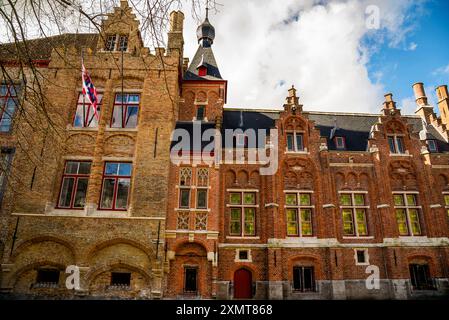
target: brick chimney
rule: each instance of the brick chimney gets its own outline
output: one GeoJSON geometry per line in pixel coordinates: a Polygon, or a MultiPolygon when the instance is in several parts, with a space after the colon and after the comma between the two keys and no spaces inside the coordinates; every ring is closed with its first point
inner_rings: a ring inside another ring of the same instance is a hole
{"type": "Polygon", "coordinates": [[[436,91],[438,100],[438,106],[440,113],[441,121],[445,126],[449,128],[449,100],[448,89],[447,85],[442,85],[438,87],[437,87],[436,91]]]}
{"type": "Polygon", "coordinates": [[[388,109],[392,110],[396,109],[396,102],[393,101],[393,97],[392,93],[388,93],[384,95],[385,99],[384,103],[383,104],[383,109],[388,109]]]}
{"type": "Polygon", "coordinates": [[[416,108],[415,114],[419,115],[422,118],[429,124],[436,120],[436,115],[434,112],[433,107],[428,104],[428,99],[425,92],[423,83],[416,83],[413,85],[413,89],[417,105],[417,110],[416,108]]]}
{"type": "Polygon", "coordinates": [[[184,14],[180,11],[172,11],[170,14],[170,27],[168,35],[168,52],[169,54],[174,51],[178,51],[180,54],[180,56],[182,59],[184,42],[183,35],[183,30],[184,14]]]}

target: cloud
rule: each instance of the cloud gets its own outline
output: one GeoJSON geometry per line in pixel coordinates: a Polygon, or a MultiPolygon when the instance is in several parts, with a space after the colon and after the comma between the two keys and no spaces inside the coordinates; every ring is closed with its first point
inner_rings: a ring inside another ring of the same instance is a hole
{"type": "MultiPolygon", "coordinates": [[[[414,26],[407,24],[410,8],[415,4],[409,0],[365,0],[306,1],[286,0],[281,2],[273,0],[226,0],[217,14],[210,14],[210,20],[216,29],[216,37],[213,47],[216,59],[223,77],[228,81],[228,107],[282,108],[289,87],[294,83],[306,110],[362,112],[378,112],[382,106],[384,89],[380,71],[372,81],[368,75],[367,65],[371,56],[378,46],[385,42],[392,46],[402,44],[414,26]],[[366,28],[366,6],[375,4],[380,8],[380,30],[374,30],[366,28]]],[[[185,43],[185,56],[192,58],[197,48],[195,32],[198,22],[191,18],[187,11],[184,31],[185,43]]],[[[416,49],[415,43],[408,48],[416,49]]]]}
{"type": "Polygon", "coordinates": [[[419,45],[414,42],[411,42],[408,48],[408,51],[415,51],[417,48],[418,46],[419,45]]]}
{"type": "Polygon", "coordinates": [[[449,74],[449,64],[446,66],[444,66],[439,68],[432,72],[433,75],[440,75],[449,74]]]}

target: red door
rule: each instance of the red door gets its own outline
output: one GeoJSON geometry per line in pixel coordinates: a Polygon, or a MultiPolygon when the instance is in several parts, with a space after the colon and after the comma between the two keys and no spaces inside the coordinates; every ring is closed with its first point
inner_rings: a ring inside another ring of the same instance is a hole
{"type": "Polygon", "coordinates": [[[245,269],[240,269],[235,272],[234,277],[234,298],[239,299],[248,299],[252,298],[252,276],[251,272],[245,269]]]}

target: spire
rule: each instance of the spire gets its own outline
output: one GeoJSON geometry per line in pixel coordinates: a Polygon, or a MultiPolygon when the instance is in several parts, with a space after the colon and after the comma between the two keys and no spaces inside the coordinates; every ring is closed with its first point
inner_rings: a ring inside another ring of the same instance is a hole
{"type": "Polygon", "coordinates": [[[212,49],[212,45],[215,38],[215,29],[209,21],[209,7],[207,2],[205,21],[197,27],[197,36],[199,45],[198,49],[187,70],[184,76],[184,80],[222,80],[212,49]]]}
{"type": "Polygon", "coordinates": [[[204,47],[210,47],[213,43],[215,36],[215,29],[210,23],[208,17],[208,15],[209,9],[207,4],[206,11],[206,17],[204,21],[197,29],[197,36],[199,44],[204,47]]]}

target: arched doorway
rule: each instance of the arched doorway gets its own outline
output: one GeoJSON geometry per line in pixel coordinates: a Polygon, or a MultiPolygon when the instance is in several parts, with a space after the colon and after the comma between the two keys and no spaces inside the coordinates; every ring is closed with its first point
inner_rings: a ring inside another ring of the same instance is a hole
{"type": "Polygon", "coordinates": [[[237,299],[248,299],[252,298],[252,275],[250,271],[245,269],[240,269],[234,272],[234,298],[237,299]]]}

